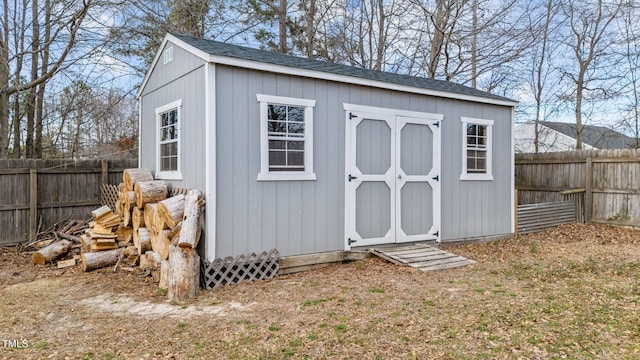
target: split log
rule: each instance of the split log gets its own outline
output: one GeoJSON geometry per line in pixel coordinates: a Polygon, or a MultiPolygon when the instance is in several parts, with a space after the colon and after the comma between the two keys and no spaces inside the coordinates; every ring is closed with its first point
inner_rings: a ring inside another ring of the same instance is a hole
{"type": "Polygon", "coordinates": [[[180,301],[197,297],[199,290],[200,266],[200,258],[195,249],[184,249],[171,245],[169,253],[168,296],[169,301],[180,301]]]}
{"type": "Polygon", "coordinates": [[[199,190],[191,189],[188,193],[185,199],[185,207],[184,212],[178,245],[179,247],[188,249],[195,248],[197,245],[199,240],[198,231],[199,228],[198,221],[201,205],[203,205],[202,194],[199,190]]]}
{"type": "Polygon", "coordinates": [[[105,205],[101,207],[92,211],[91,212],[92,217],[97,221],[98,220],[113,214],[111,209],[107,206],[105,205]]]}
{"type": "Polygon", "coordinates": [[[156,210],[154,213],[153,224],[153,228],[156,233],[159,233],[166,229],[168,229],[168,227],[160,213],[159,208],[160,210],[160,204],[159,202],[157,208],[156,206],[156,210]]]}
{"type": "Polygon", "coordinates": [[[121,256],[124,256],[124,249],[122,248],[110,250],[90,253],[85,253],[81,254],[82,262],[82,268],[84,272],[108,266],[115,265],[119,260],[121,256]]]}
{"type": "Polygon", "coordinates": [[[153,227],[153,221],[157,207],[157,203],[148,203],[150,204],[145,204],[144,208],[144,212],[143,216],[144,220],[144,227],[150,228],[153,227]]]}
{"type": "Polygon", "coordinates": [[[163,219],[168,228],[172,229],[181,221],[184,214],[185,202],[185,195],[180,194],[175,196],[165,199],[159,202],[156,210],[163,219]]]}
{"type": "Polygon", "coordinates": [[[138,250],[138,254],[142,254],[151,249],[151,240],[149,231],[147,228],[141,227],[137,231],[133,233],[133,239],[134,245],[138,250]]]}
{"type": "Polygon", "coordinates": [[[158,254],[152,251],[146,251],[146,268],[142,269],[150,272],[150,274],[155,282],[160,282],[160,273],[162,264],[162,260],[158,254]]]}
{"type": "Polygon", "coordinates": [[[132,211],[131,222],[131,224],[134,230],[136,230],[140,227],[141,227],[143,220],[143,212],[140,208],[134,207],[132,211]]]}
{"type": "Polygon", "coordinates": [[[137,182],[146,181],[153,181],[154,179],[149,170],[141,168],[134,168],[132,169],[127,169],[123,171],[124,191],[133,191],[137,182]]]}
{"type": "Polygon", "coordinates": [[[62,232],[57,232],[56,234],[61,238],[75,242],[80,243],[80,239],[76,236],[70,235],[66,233],[62,232]]]}
{"type": "Polygon", "coordinates": [[[158,233],[152,241],[152,245],[153,251],[159,255],[162,260],[168,259],[169,253],[169,247],[171,240],[170,234],[173,231],[169,229],[165,229],[158,233]]]}
{"type": "Polygon", "coordinates": [[[170,266],[168,260],[162,260],[160,269],[159,286],[160,289],[168,289],[168,284],[169,270],[170,266]]]}
{"type": "Polygon", "coordinates": [[[84,234],[80,236],[80,243],[82,248],[82,252],[90,252],[91,250],[90,246],[91,242],[91,240],[89,236],[84,234]]]}
{"type": "Polygon", "coordinates": [[[131,211],[136,204],[136,196],[135,191],[128,191],[124,193],[123,192],[124,204],[124,208],[126,212],[127,210],[131,211]]]}
{"type": "Polygon", "coordinates": [[[133,238],[133,232],[134,230],[130,227],[120,226],[116,231],[116,239],[121,243],[127,243],[132,242],[133,238]]]}
{"type": "Polygon", "coordinates": [[[70,249],[72,245],[72,242],[67,240],[62,240],[51,244],[37,251],[32,254],[32,263],[35,265],[44,265],[48,262],[50,262],[59,258],[66,254],[70,249]]]}
{"type": "Polygon", "coordinates": [[[137,182],[135,185],[136,207],[143,208],[145,204],[150,203],[155,203],[161,200],[164,200],[167,196],[167,182],[160,180],[156,181],[147,181],[137,182]]]}
{"type": "Polygon", "coordinates": [[[121,200],[117,200],[115,204],[115,212],[118,216],[122,217],[123,215],[123,206],[121,200]]]}
{"type": "Polygon", "coordinates": [[[125,208],[123,212],[122,218],[122,222],[125,227],[129,226],[131,222],[131,211],[125,208]]]}

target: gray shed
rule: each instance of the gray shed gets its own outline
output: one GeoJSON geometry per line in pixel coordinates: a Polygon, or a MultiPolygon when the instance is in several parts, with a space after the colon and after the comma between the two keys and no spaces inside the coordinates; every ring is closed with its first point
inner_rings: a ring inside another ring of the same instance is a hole
{"type": "Polygon", "coordinates": [[[164,179],[176,187],[202,189],[207,203],[202,223],[204,230],[201,253],[208,260],[276,248],[283,257],[405,242],[444,242],[505,237],[514,233],[514,187],[513,114],[516,101],[453,83],[322,62],[169,33],[164,39],[139,89],[140,132],[139,165],[152,171],[157,179],[164,179]]]}

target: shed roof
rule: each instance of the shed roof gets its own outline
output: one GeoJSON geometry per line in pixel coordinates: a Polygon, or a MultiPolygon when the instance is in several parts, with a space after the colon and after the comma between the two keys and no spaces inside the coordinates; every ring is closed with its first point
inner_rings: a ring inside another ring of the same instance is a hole
{"type": "MultiPolygon", "coordinates": [[[[606,127],[590,125],[582,125],[582,141],[587,144],[599,149],[613,149],[636,148],[636,144],[635,139],[606,127]]],[[[576,124],[556,122],[540,121],[540,124],[559,132],[574,139],[577,137],[576,124]]]]}
{"type": "Polygon", "coordinates": [[[269,64],[279,67],[300,70],[311,77],[315,74],[321,73],[334,75],[345,81],[386,88],[391,88],[383,84],[397,85],[396,90],[419,89],[423,91],[413,91],[438,96],[511,106],[515,106],[517,102],[508,98],[451,82],[361,68],[340,64],[282,54],[270,51],[240,46],[207,39],[197,38],[185,35],[171,33],[166,36],[163,45],[168,40],[188,45],[210,56],[208,61],[213,62],[220,58],[235,59],[247,64],[247,62],[269,64]]]}

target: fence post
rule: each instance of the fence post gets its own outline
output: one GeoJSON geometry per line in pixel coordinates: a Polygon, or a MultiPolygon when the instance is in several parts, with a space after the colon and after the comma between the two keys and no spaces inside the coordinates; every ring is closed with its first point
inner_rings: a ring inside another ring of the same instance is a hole
{"type": "Polygon", "coordinates": [[[584,213],[585,221],[587,224],[591,222],[593,205],[593,194],[592,190],[593,174],[593,160],[590,154],[586,159],[585,180],[585,194],[584,205],[585,209],[584,213]]]}
{"type": "Polygon", "coordinates": [[[29,204],[29,241],[35,237],[37,229],[37,207],[38,203],[37,192],[37,178],[38,170],[34,168],[30,168],[30,181],[29,204]]]}
{"type": "Polygon", "coordinates": [[[103,185],[108,184],[108,161],[104,160],[101,160],[101,173],[102,177],[101,178],[101,188],[102,186],[103,185]]]}

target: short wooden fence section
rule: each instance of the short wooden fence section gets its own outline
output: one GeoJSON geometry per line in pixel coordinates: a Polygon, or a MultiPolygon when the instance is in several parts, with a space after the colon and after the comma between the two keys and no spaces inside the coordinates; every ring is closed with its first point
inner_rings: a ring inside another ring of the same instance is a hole
{"type": "Polygon", "coordinates": [[[475,261],[441,250],[435,247],[424,244],[413,244],[415,245],[393,247],[389,248],[373,248],[368,251],[373,254],[396,264],[414,267],[423,271],[430,271],[460,267],[477,263],[475,261]]]}
{"type": "Polygon", "coordinates": [[[540,231],[552,227],[564,224],[571,223],[576,221],[576,200],[569,200],[570,201],[540,203],[536,204],[518,205],[517,210],[517,234],[525,234],[540,231]]]}

